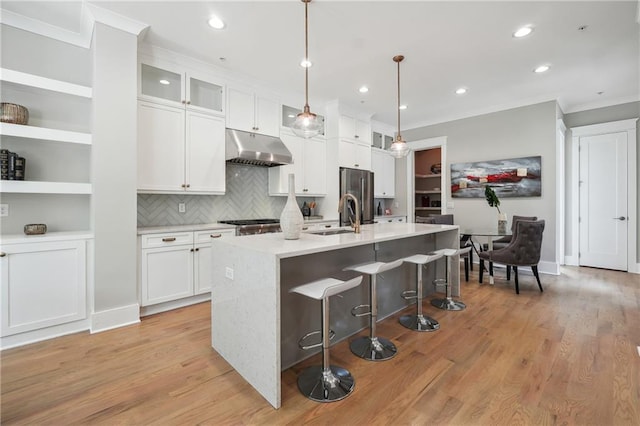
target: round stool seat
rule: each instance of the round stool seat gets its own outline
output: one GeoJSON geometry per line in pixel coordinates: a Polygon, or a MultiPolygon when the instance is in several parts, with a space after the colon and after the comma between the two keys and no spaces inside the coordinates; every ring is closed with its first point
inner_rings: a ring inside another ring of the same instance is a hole
{"type": "Polygon", "coordinates": [[[333,278],[325,278],[292,288],[288,292],[294,292],[317,300],[321,300],[340,293],[355,287],[361,283],[363,276],[359,276],[347,281],[343,281],[333,278]]]}
{"type": "Polygon", "coordinates": [[[405,262],[422,265],[432,262],[443,257],[442,253],[433,252],[429,254],[418,254],[403,258],[402,260],[405,262]]]}
{"type": "Polygon", "coordinates": [[[346,270],[352,270],[357,272],[364,273],[369,275],[373,275],[384,272],[388,270],[393,269],[400,266],[404,260],[399,259],[391,262],[375,262],[367,263],[360,265],[356,265],[346,268],[346,270]]]}

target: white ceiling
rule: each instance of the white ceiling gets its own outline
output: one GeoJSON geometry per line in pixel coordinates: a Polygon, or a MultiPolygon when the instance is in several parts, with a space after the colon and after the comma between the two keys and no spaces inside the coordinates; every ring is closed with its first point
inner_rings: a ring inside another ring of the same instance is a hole
{"type": "MultiPolygon", "coordinates": [[[[637,1],[562,1],[542,2],[512,1],[346,1],[314,0],[309,6],[309,56],[314,64],[309,73],[310,108],[334,99],[367,112],[375,119],[396,126],[396,65],[392,60],[393,55],[402,54],[407,58],[401,63],[401,99],[409,108],[402,112],[402,128],[408,128],[554,99],[568,112],[639,100],[640,32],[637,1]],[[532,35],[522,39],[512,38],[513,31],[526,23],[536,27],[532,35]],[[532,69],[543,63],[552,65],[546,74],[534,74],[532,69]],[[467,95],[455,95],[454,90],[462,85],[469,88],[467,95]],[[363,95],[357,90],[365,83],[371,90],[363,95]]],[[[184,54],[260,81],[275,91],[295,95],[300,108],[303,104],[304,70],[298,65],[304,54],[304,4],[299,0],[277,1],[142,1],[89,1],[96,5],[149,25],[143,42],[184,54]],[[216,31],[206,26],[210,13],[217,13],[227,24],[226,30],[216,31]]],[[[1,8],[74,31],[81,30],[81,4],[77,2],[3,2],[1,8]]]]}

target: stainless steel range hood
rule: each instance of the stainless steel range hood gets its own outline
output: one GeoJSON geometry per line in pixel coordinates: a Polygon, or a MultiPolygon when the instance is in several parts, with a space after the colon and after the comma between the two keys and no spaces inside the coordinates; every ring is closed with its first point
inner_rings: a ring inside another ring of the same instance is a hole
{"type": "Polygon", "coordinates": [[[232,163],[270,167],[284,165],[293,163],[292,155],[283,142],[279,138],[263,135],[232,129],[226,129],[226,161],[232,163]]]}

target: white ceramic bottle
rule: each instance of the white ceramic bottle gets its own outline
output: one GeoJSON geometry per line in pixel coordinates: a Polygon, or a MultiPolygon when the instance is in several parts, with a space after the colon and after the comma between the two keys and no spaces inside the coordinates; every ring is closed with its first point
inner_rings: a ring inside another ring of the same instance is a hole
{"type": "Polygon", "coordinates": [[[304,219],[295,197],[295,178],[294,174],[288,174],[289,190],[287,201],[280,217],[280,225],[285,239],[290,240],[299,239],[302,230],[304,219]]]}

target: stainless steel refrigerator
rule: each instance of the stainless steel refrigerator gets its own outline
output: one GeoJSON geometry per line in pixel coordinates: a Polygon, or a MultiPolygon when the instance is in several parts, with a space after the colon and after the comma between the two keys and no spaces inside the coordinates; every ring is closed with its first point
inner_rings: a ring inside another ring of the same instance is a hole
{"type": "MultiPolygon", "coordinates": [[[[360,211],[361,224],[369,224],[373,223],[374,215],[374,186],[373,172],[363,170],[340,167],[340,198],[346,193],[350,193],[358,199],[360,211]]],[[[347,199],[340,213],[340,226],[346,226],[351,224],[351,221],[355,222],[355,204],[352,199],[347,199]]]]}

